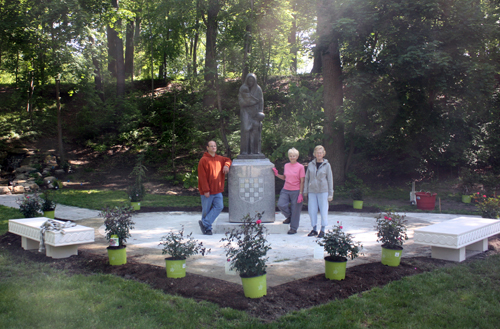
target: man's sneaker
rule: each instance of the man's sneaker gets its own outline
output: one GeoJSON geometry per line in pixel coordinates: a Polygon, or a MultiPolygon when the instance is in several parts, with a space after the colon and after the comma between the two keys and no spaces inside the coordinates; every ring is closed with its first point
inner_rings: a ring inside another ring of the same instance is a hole
{"type": "Polygon", "coordinates": [[[318,238],[323,238],[324,236],[324,232],[322,231],[320,231],[318,235],[318,238]]]}
{"type": "Polygon", "coordinates": [[[290,229],[287,233],[288,234],[296,234],[297,232],[298,231],[294,229],[290,229]]]}
{"type": "Polygon", "coordinates": [[[202,233],[206,235],[207,233],[207,231],[202,221],[203,220],[199,220],[199,225],[202,232],[202,233]]]}
{"type": "Polygon", "coordinates": [[[289,217],[284,220],[286,221],[283,221],[283,224],[290,224],[291,222],[291,218],[289,217]]]}
{"type": "Polygon", "coordinates": [[[204,234],[207,235],[213,235],[212,231],[210,230],[206,230],[204,234]]]}
{"type": "Polygon", "coordinates": [[[308,235],[309,236],[314,236],[318,235],[318,232],[316,230],[312,230],[308,235]]]}

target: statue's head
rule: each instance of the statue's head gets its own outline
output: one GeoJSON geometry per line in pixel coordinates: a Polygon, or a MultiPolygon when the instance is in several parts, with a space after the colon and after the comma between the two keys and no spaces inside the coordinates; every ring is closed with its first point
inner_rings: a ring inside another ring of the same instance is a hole
{"type": "Polygon", "coordinates": [[[251,89],[257,82],[257,78],[255,74],[253,73],[248,73],[246,78],[245,82],[251,89]]]}

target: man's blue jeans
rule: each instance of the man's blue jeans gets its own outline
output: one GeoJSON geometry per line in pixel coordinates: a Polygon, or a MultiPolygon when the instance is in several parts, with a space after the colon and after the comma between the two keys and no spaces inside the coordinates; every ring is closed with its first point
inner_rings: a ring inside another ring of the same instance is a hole
{"type": "Polygon", "coordinates": [[[210,194],[209,198],[201,194],[202,212],[202,221],[207,231],[211,231],[213,222],[215,221],[223,209],[223,197],[221,192],[217,194],[210,194]]]}

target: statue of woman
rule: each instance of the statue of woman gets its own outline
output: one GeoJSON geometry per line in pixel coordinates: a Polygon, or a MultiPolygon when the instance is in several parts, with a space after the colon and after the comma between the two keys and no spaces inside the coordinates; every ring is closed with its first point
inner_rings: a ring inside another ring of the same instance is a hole
{"type": "Polygon", "coordinates": [[[264,104],[263,95],[261,88],[257,83],[257,78],[255,74],[249,73],[239,91],[238,98],[240,107],[241,129],[241,146],[240,155],[261,155],[261,139],[262,121],[264,118],[263,108],[264,104]]]}

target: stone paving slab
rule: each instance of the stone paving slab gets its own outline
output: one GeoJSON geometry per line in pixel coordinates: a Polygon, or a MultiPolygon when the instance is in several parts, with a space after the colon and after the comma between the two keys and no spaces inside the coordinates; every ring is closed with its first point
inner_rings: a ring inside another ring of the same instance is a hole
{"type": "MultiPolygon", "coordinates": [[[[165,267],[165,262],[159,244],[161,237],[171,230],[180,230],[184,224],[186,233],[193,232],[193,237],[202,242],[213,251],[205,257],[193,256],[187,260],[187,271],[236,283],[241,283],[239,276],[225,274],[226,257],[220,240],[225,234],[215,234],[211,236],[202,235],[198,225],[202,213],[177,211],[176,212],[139,213],[134,216],[135,227],[131,232],[132,237],[127,241],[127,252],[129,259],[165,267]]],[[[321,252],[315,238],[306,236],[311,231],[309,214],[302,211],[298,233],[293,235],[281,234],[269,234],[268,239],[272,248],[268,254],[268,285],[273,286],[314,275],[324,273],[324,260],[315,258],[321,252]]],[[[381,253],[380,244],[376,242],[375,213],[351,213],[329,212],[329,229],[338,221],[342,223],[345,231],[354,235],[354,241],[362,241],[364,255],[347,262],[348,267],[366,263],[380,261],[381,253]]],[[[81,225],[95,228],[95,243],[80,247],[103,255],[107,253],[106,248],[108,244],[104,237],[103,219],[98,217],[98,211],[67,206],[59,205],[56,209],[56,217],[75,221],[81,225]]],[[[460,217],[469,217],[463,215],[424,213],[407,213],[409,239],[404,246],[403,257],[431,256],[431,247],[413,243],[414,229],[460,217]]],[[[18,208],[15,201],[19,196],[0,196],[0,204],[18,208]]],[[[222,213],[217,221],[223,222],[227,220],[228,213],[222,213]]],[[[280,213],[276,213],[276,223],[282,222],[285,218],[280,213]]]]}

